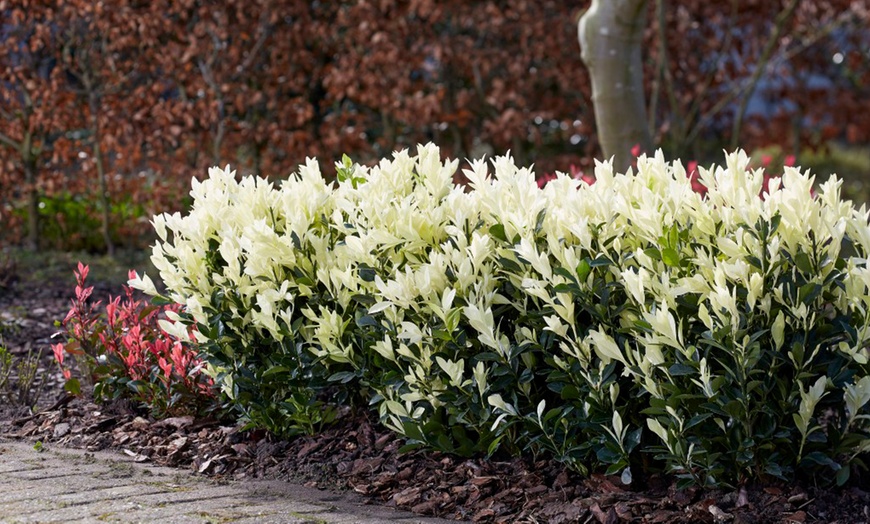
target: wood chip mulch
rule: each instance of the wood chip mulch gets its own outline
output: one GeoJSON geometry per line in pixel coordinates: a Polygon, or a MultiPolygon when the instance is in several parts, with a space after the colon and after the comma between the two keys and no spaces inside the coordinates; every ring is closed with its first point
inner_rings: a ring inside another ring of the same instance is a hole
{"type": "Polygon", "coordinates": [[[625,522],[662,523],[767,523],[837,522],[843,524],[870,521],[870,492],[857,486],[835,491],[802,486],[773,485],[744,488],[738,491],[676,490],[668,480],[654,475],[639,486],[623,486],[619,478],[596,475],[582,479],[552,461],[464,459],[439,453],[418,451],[402,454],[397,452],[404,442],[363,415],[349,416],[319,435],[282,441],[261,432],[246,432],[214,420],[197,420],[191,417],[176,417],[157,421],[138,415],[126,405],[99,406],[83,399],[62,400],[43,413],[0,422],[0,435],[62,446],[98,450],[113,449],[132,456],[137,461],[191,469],[200,474],[231,479],[258,478],[290,480],[325,489],[352,489],[378,503],[428,515],[475,522],[595,523],[610,524],[625,522]]]}
{"type": "Polygon", "coordinates": [[[24,355],[30,348],[43,350],[42,375],[45,387],[36,416],[14,406],[0,405],[0,436],[38,441],[46,445],[78,447],[93,451],[111,449],[133,456],[134,460],[189,469],[199,474],[228,479],[260,478],[289,480],[325,489],[352,489],[376,503],[412,511],[421,514],[482,523],[692,523],[787,523],[820,522],[844,524],[870,522],[870,486],[860,484],[842,489],[782,485],[748,486],[736,491],[677,490],[669,478],[657,476],[636,480],[630,487],[622,484],[619,478],[594,475],[585,479],[570,472],[553,461],[525,459],[469,459],[422,451],[399,454],[403,441],[377,424],[369,414],[348,415],[318,435],[283,441],[262,432],[244,432],[228,422],[179,417],[155,421],[128,404],[97,405],[84,399],[65,397],[48,349],[55,319],[64,316],[69,300],[51,289],[19,299],[0,298],[0,320],[21,327],[3,338],[14,355],[24,355]]]}

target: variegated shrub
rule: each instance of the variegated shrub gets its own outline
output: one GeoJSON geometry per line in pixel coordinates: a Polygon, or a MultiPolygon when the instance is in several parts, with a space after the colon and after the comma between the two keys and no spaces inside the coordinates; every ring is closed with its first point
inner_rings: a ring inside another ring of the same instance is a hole
{"type": "Polygon", "coordinates": [[[762,173],[749,170],[743,152],[727,155],[725,166],[699,170],[705,196],[694,191],[681,163],[641,156],[635,173],[614,174],[608,163],[598,165],[593,186],[561,174],[541,190],[528,169],[518,169],[509,158],[473,162],[464,171],[469,187],[452,183],[458,162],[442,162],[438,149],[430,144],[367,168],[342,160],[337,183],[326,183],[313,159],[280,185],[218,169],[192,187],[193,207],[188,215],[160,215],[153,220],[159,237],[152,256],[171,300],[185,305],[185,312],[164,327],[183,339],[193,322],[211,373],[249,423],[284,433],[311,431],[334,416],[337,403],[365,400],[375,405],[383,423],[418,444],[463,454],[502,450],[550,453],[581,471],[600,466],[628,481],[641,464],[665,468],[690,482],[713,484],[769,475],[788,478],[802,470],[844,482],[870,446],[870,365],[868,361],[870,286],[868,213],[840,200],[838,181],[831,179],[812,193],[812,178],[791,167],[762,194],[762,173]]]}

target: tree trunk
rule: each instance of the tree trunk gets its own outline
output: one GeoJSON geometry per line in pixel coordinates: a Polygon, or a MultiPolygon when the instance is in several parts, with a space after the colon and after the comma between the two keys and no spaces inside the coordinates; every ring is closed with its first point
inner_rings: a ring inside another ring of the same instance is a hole
{"type": "Polygon", "coordinates": [[[221,154],[222,142],[225,134],[226,126],[224,115],[223,102],[222,99],[219,103],[219,119],[217,124],[212,147],[212,165],[216,167],[221,167],[221,154]]]}
{"type": "Polygon", "coordinates": [[[100,141],[101,138],[98,118],[97,114],[98,110],[98,105],[97,94],[92,91],[89,95],[89,104],[91,115],[91,122],[94,160],[97,171],[98,181],[100,194],[99,199],[101,210],[101,231],[108,256],[113,256],[115,251],[110,232],[110,207],[111,205],[107,181],[104,169],[104,165],[100,141]]]}
{"type": "Polygon", "coordinates": [[[642,39],[646,22],[647,0],[592,0],[592,4],[580,19],[578,29],[582,60],[589,70],[592,86],[592,97],[599,139],[605,157],[613,157],[615,170],[624,171],[631,165],[633,159],[631,151],[634,146],[639,146],[642,151],[652,151],[652,141],[646,121],[646,110],[643,83],[642,54],[642,39]]]}
{"type": "Polygon", "coordinates": [[[39,247],[39,196],[36,184],[36,158],[31,156],[29,150],[26,156],[22,153],[25,178],[25,185],[27,188],[27,237],[26,246],[28,250],[37,251],[39,247]]]}
{"type": "MultiPolygon", "coordinates": [[[[25,242],[25,249],[32,251],[37,251],[39,247],[39,193],[37,187],[37,169],[38,159],[42,151],[41,147],[33,147],[33,137],[30,131],[25,130],[22,140],[17,142],[0,131],[0,147],[7,147],[16,151],[24,169],[24,192],[26,197],[27,221],[27,228],[25,242]]],[[[27,129],[31,112],[29,95],[26,99],[28,104],[25,109],[25,129],[27,129]]]]}

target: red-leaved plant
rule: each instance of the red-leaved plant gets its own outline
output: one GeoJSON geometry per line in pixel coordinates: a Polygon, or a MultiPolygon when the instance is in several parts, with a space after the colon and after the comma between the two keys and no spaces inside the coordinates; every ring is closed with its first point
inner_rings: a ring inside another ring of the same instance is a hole
{"type": "MultiPolygon", "coordinates": [[[[707,188],[700,182],[700,174],[697,161],[688,161],[686,175],[691,181],[693,190],[703,196],[707,194],[707,188]]],[[[569,171],[572,178],[582,181],[590,185],[595,183],[595,177],[585,172],[571,163],[569,171]]],[[[766,154],[761,156],[760,162],[752,162],[751,167],[755,168],[760,167],[766,170],[776,167],[773,162],[773,156],[766,154]]],[[[765,172],[763,176],[763,185],[759,196],[763,199],[765,193],[769,191],[769,184],[771,179],[778,176],[765,172]]],[[[549,182],[556,179],[556,173],[545,173],[537,179],[538,186],[542,188],[549,182]]],[[[793,155],[786,155],[782,161],[782,167],[793,167],[797,158],[793,155]]],[[[632,156],[636,158],[642,153],[640,146],[636,144],[631,150],[632,156]]],[[[633,167],[636,167],[636,162],[633,162],[633,167]]]]}
{"type": "MultiPolygon", "coordinates": [[[[66,381],[64,388],[72,394],[81,395],[82,385],[80,380],[72,376],[71,368],[65,360],[67,354],[74,356],[82,380],[86,386],[93,386],[94,397],[99,400],[126,398],[144,404],[157,417],[202,413],[215,405],[215,396],[212,379],[202,372],[203,364],[194,347],[171,336],[159,326],[159,321],[168,312],[178,312],[182,307],[177,304],[157,306],[134,298],[132,289],[124,285],[125,297],[110,297],[103,311],[99,310],[101,302],[89,302],[94,288],[84,285],[90,268],[79,262],[76,277],[75,297],[67,315],[61,323],[68,342],[51,345],[54,355],[66,381]]],[[[135,272],[130,271],[130,278],[135,278],[135,272]]]]}

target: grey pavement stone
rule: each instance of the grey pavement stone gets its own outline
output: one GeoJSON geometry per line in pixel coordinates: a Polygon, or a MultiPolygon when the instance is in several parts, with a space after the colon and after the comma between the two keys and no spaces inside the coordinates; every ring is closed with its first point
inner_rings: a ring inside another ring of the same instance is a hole
{"type": "Polygon", "coordinates": [[[149,523],[184,524],[189,523],[300,524],[445,524],[452,521],[423,517],[378,506],[364,505],[363,500],[354,494],[323,491],[283,482],[250,480],[217,483],[209,479],[192,475],[189,471],[135,463],[128,456],[111,453],[94,453],[48,446],[38,453],[29,443],[0,440],[0,523],[49,523],[53,522],[104,523],[149,523]]]}

